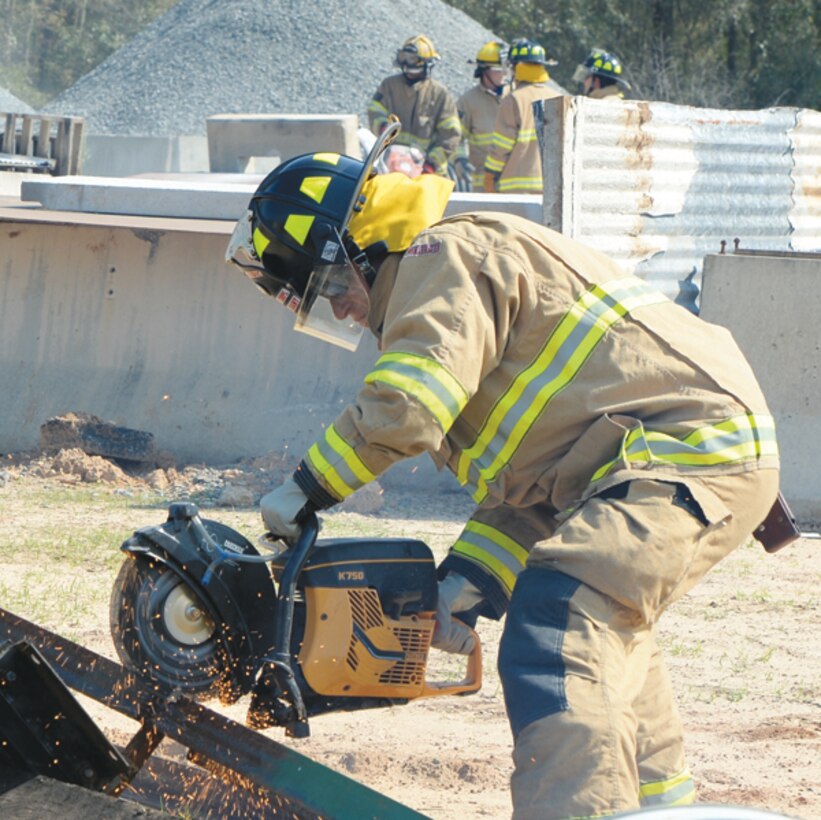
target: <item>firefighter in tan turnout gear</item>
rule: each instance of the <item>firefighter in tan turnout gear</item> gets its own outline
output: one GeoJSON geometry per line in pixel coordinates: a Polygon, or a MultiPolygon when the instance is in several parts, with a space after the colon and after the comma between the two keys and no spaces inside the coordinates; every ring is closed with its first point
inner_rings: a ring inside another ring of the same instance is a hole
{"type": "Polygon", "coordinates": [[[769,511],[778,490],[778,458],[773,420],[752,371],[727,330],[702,321],[595,250],[522,218],[498,213],[471,213],[440,219],[453,184],[436,176],[371,175],[381,140],[365,161],[328,153],[300,156],[282,164],[263,181],[233,236],[227,255],[263,290],[296,311],[296,328],[351,347],[365,325],[378,338],[380,354],[351,403],[319,436],[292,477],[260,501],[263,520],[270,531],[293,538],[302,511],[331,508],[399,461],[427,451],[439,467],[447,466],[476,502],[477,508],[441,565],[435,647],[466,653],[474,640],[461,623],[507,615],[498,659],[506,706],[515,741],[512,792],[515,818],[596,817],[640,806],[692,803],[695,791],[682,751],[681,728],[653,628],[662,612],[753,531],[769,511]]]}
{"type": "Polygon", "coordinates": [[[485,192],[516,193],[541,193],[543,189],[542,162],[532,107],[534,102],[561,95],[548,85],[550,77],[546,67],[556,62],[547,59],[543,46],[529,40],[519,40],[511,46],[507,60],[514,69],[514,91],[501,102],[488,155],[484,167],[483,188],[485,192]]]}
{"type": "Polygon", "coordinates": [[[433,66],[441,59],[431,40],[423,34],[407,39],[397,53],[395,63],[401,72],[383,79],[373,96],[367,110],[370,130],[378,136],[387,125],[390,115],[398,117],[402,128],[396,143],[418,148],[424,157],[424,172],[448,176],[448,163],[455,156],[461,140],[461,131],[456,103],[450,91],[441,83],[431,77],[433,66]]]}
{"type": "Polygon", "coordinates": [[[457,102],[463,137],[459,159],[464,157],[470,168],[471,188],[482,191],[484,175],[484,166],[492,141],[501,100],[510,92],[506,78],[507,71],[504,63],[505,45],[498,41],[491,41],[484,44],[475,56],[476,68],[474,74],[478,82],[462,95],[457,102]]]}
{"type": "Polygon", "coordinates": [[[594,99],[601,99],[608,98],[623,99],[625,91],[631,91],[631,85],[623,76],[623,69],[621,61],[615,56],[600,49],[593,49],[583,62],[577,66],[572,79],[580,85],[580,92],[584,95],[594,99]]]}

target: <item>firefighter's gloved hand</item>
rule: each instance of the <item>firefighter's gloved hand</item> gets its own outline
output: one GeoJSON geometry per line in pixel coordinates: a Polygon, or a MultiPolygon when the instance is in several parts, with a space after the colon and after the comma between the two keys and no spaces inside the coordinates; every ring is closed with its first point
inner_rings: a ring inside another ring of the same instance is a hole
{"type": "Polygon", "coordinates": [[[454,613],[466,612],[476,606],[483,600],[480,591],[463,576],[451,572],[438,584],[438,601],[435,626],[432,645],[442,651],[459,654],[469,654],[475,648],[475,641],[471,630],[460,621],[453,618],[454,613]]]}
{"type": "Polygon", "coordinates": [[[475,171],[475,166],[465,157],[458,157],[454,160],[454,164],[459,175],[466,178],[470,178],[471,174],[475,171]]]}
{"type": "Polygon", "coordinates": [[[461,191],[471,191],[473,187],[472,182],[472,173],[476,170],[466,157],[458,157],[453,161],[454,169],[457,185],[457,189],[461,191]]]}
{"type": "Polygon", "coordinates": [[[292,478],[287,478],[280,487],[262,497],[260,504],[261,515],[264,523],[270,532],[287,540],[296,538],[299,534],[301,529],[296,520],[308,501],[307,497],[292,478]]]}
{"type": "Polygon", "coordinates": [[[486,193],[496,193],[497,175],[486,171],[483,178],[483,191],[486,193]]]}

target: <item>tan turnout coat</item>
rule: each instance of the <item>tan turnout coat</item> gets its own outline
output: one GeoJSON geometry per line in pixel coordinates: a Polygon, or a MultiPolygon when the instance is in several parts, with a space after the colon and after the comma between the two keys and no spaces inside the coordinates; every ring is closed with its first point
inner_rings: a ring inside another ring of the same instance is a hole
{"type": "Polygon", "coordinates": [[[531,548],[590,497],[623,481],[649,477],[685,483],[711,522],[720,522],[727,511],[698,477],[741,473],[778,464],[772,419],[752,371],[727,330],[704,322],[596,251],[523,218],[488,211],[447,218],[418,235],[407,252],[389,256],[380,269],[373,290],[369,323],[379,339],[381,355],[352,404],[340,414],[303,460],[301,486],[313,486],[311,497],[329,507],[401,460],[427,451],[439,467],[448,466],[477,502],[477,511],[444,563],[477,583],[488,602],[484,615],[500,617],[531,548]]]}
{"type": "Polygon", "coordinates": [[[384,78],[374,94],[367,111],[371,131],[378,135],[392,113],[400,119],[402,129],[397,139],[398,143],[419,148],[441,175],[447,175],[447,164],[458,150],[461,139],[461,131],[456,103],[450,91],[441,83],[429,77],[412,84],[408,83],[401,73],[384,78]]]}
{"type": "Polygon", "coordinates": [[[548,99],[561,95],[545,83],[521,83],[501,102],[489,152],[484,167],[485,171],[497,175],[496,190],[501,193],[541,193],[543,188],[542,175],[542,163],[532,106],[537,100],[548,99]]]}

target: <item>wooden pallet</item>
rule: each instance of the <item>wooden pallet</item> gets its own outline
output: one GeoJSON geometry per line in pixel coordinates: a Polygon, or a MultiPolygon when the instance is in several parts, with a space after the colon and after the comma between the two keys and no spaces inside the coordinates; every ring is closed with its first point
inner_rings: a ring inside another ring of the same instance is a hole
{"type": "Polygon", "coordinates": [[[60,117],[45,115],[5,113],[0,116],[5,118],[5,127],[0,137],[0,168],[13,170],[44,171],[56,176],[81,174],[82,164],[84,119],[80,117],[60,117]]]}

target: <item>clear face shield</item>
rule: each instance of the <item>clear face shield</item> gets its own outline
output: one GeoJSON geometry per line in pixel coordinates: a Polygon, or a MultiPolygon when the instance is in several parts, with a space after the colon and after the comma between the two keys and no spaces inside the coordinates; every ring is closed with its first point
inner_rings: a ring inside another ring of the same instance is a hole
{"type": "Polygon", "coordinates": [[[337,232],[333,229],[333,235],[326,240],[321,255],[322,259],[310,275],[304,296],[298,310],[294,329],[352,351],[356,349],[366,327],[370,303],[369,298],[369,289],[360,273],[351,261],[337,232]],[[327,264],[321,264],[322,260],[327,260],[327,264]]]}
{"type": "Polygon", "coordinates": [[[228,245],[225,256],[226,262],[233,264],[245,273],[251,280],[258,280],[265,270],[254,249],[252,237],[252,212],[248,209],[245,214],[237,221],[228,245]]]}
{"type": "Polygon", "coordinates": [[[296,314],[294,329],[352,351],[356,349],[366,327],[369,308],[369,290],[362,276],[350,260],[337,231],[332,228],[322,247],[321,257],[310,274],[302,298],[285,284],[271,289],[270,284],[274,281],[260,261],[254,247],[252,237],[252,213],[250,210],[237,222],[226,252],[226,261],[234,264],[265,293],[273,297],[296,314]]]}

